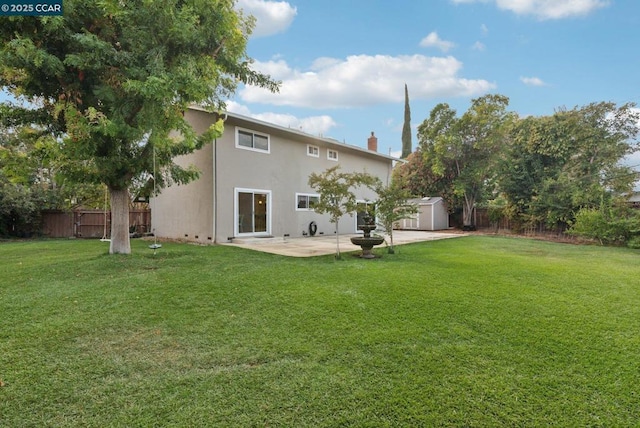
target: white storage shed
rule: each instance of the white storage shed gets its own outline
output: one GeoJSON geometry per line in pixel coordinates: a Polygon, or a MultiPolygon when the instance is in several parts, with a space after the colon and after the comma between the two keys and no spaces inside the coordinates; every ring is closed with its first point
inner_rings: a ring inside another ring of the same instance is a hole
{"type": "Polygon", "coordinates": [[[413,199],[408,201],[419,206],[417,213],[411,218],[402,220],[396,224],[396,229],[433,231],[438,230],[444,230],[449,228],[449,215],[443,198],[439,197],[427,197],[420,199],[413,199]]]}

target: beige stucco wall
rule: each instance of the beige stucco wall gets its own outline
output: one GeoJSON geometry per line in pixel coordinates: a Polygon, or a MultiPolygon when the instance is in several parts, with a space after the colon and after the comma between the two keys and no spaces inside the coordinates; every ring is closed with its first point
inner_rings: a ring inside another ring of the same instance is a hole
{"type": "MultiPolygon", "coordinates": [[[[183,240],[204,243],[210,243],[214,241],[215,233],[213,221],[214,215],[213,200],[213,171],[212,167],[213,155],[213,144],[208,144],[202,149],[190,155],[178,157],[175,162],[183,166],[195,165],[201,173],[199,179],[185,185],[179,185],[175,184],[162,190],[158,198],[152,198],[150,204],[152,212],[152,228],[158,237],[183,240]]],[[[199,112],[189,112],[192,124],[197,132],[202,133],[208,128],[209,115],[199,112]]]]}
{"type": "MultiPolygon", "coordinates": [[[[219,139],[196,153],[179,159],[182,164],[193,163],[203,172],[199,180],[184,186],[175,186],[164,190],[152,204],[154,224],[159,237],[163,237],[201,242],[227,242],[229,237],[239,236],[235,227],[237,213],[236,194],[238,189],[252,189],[270,192],[270,222],[269,235],[298,237],[308,230],[309,222],[315,221],[318,227],[317,234],[334,235],[334,225],[330,223],[327,216],[308,211],[296,211],[296,193],[316,193],[307,183],[310,172],[320,173],[338,163],[344,171],[368,172],[386,182],[391,172],[391,159],[338,143],[327,142],[323,139],[242,118],[229,116],[225,123],[225,131],[219,139]],[[247,150],[236,147],[236,127],[270,136],[270,153],[247,150]],[[319,147],[319,158],[307,156],[307,144],[312,144],[319,147]],[[327,159],[328,148],[338,151],[338,162],[327,159]]],[[[196,111],[189,111],[186,116],[198,132],[207,128],[213,119],[212,115],[196,111]]],[[[341,234],[356,232],[356,217],[345,216],[339,223],[341,234]]],[[[357,189],[356,194],[359,200],[375,200],[375,193],[367,189],[357,189]]]]}

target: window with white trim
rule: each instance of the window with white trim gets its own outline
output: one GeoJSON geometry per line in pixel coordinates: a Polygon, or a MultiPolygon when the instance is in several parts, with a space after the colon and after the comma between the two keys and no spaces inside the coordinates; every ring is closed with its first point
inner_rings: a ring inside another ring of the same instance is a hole
{"type": "Polygon", "coordinates": [[[307,155],[309,156],[318,158],[319,156],[319,148],[318,146],[310,145],[311,144],[307,145],[307,155]]]}
{"type": "Polygon", "coordinates": [[[327,159],[330,160],[334,161],[338,161],[338,151],[330,149],[328,149],[327,154],[327,159]]]}
{"type": "Polygon", "coordinates": [[[242,149],[250,150],[269,153],[270,151],[270,136],[267,134],[262,134],[249,130],[236,127],[236,147],[242,149]]]}
{"type": "Polygon", "coordinates": [[[320,194],[312,194],[296,193],[296,211],[313,211],[315,206],[319,202],[320,194]]]}

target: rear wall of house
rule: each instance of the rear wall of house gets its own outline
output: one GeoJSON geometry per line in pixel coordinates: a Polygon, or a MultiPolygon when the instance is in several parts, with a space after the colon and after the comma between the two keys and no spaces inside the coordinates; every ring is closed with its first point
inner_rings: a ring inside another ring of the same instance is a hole
{"type": "MultiPolygon", "coordinates": [[[[327,215],[320,215],[311,210],[298,208],[298,195],[318,195],[308,184],[309,175],[313,172],[320,173],[333,166],[340,165],[342,171],[352,172],[357,171],[372,174],[387,182],[391,172],[391,160],[360,150],[354,150],[346,145],[327,143],[320,139],[300,133],[291,133],[278,129],[229,116],[225,123],[225,131],[219,139],[198,152],[180,159],[181,164],[194,163],[203,173],[198,181],[182,186],[176,186],[165,190],[152,207],[154,223],[159,236],[202,242],[228,242],[229,238],[247,236],[247,231],[238,229],[238,192],[254,192],[268,195],[268,236],[300,237],[308,232],[311,221],[317,223],[317,235],[334,235],[335,225],[331,224],[327,215]],[[269,137],[269,151],[250,150],[236,146],[237,129],[269,137]],[[328,159],[328,149],[337,152],[337,160],[328,159]],[[309,156],[309,145],[317,147],[317,156],[309,156]]],[[[203,112],[189,111],[186,116],[198,131],[203,131],[213,121],[213,116],[203,112]]],[[[356,216],[345,215],[339,222],[339,234],[356,233],[356,216]]],[[[376,194],[368,189],[355,189],[359,201],[375,200],[376,194]]]]}

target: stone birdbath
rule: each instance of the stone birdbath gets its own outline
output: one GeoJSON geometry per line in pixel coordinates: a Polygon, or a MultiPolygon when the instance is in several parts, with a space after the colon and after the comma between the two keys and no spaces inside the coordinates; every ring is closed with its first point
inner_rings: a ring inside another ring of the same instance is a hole
{"type": "Polygon", "coordinates": [[[357,226],[357,229],[363,231],[365,235],[361,236],[351,237],[350,239],[353,244],[361,247],[362,251],[361,258],[370,259],[375,258],[371,251],[374,246],[382,244],[384,241],[384,237],[375,236],[371,236],[371,231],[375,230],[376,226],[373,217],[367,213],[363,217],[364,223],[357,226]]]}

